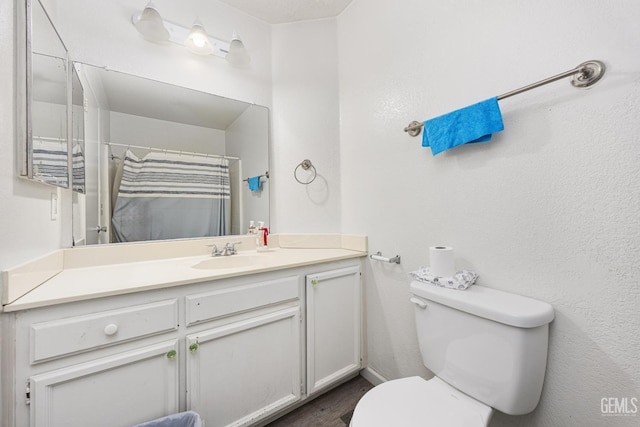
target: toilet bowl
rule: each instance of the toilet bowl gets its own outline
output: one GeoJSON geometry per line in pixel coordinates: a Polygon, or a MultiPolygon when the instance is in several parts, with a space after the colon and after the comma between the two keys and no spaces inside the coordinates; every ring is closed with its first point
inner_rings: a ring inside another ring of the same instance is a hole
{"type": "Polygon", "coordinates": [[[417,377],[409,377],[383,383],[370,390],[358,403],[351,420],[350,427],[388,427],[392,426],[411,427],[483,427],[487,426],[493,412],[492,408],[468,396],[452,387],[437,377],[427,380],[417,377]]]}
{"type": "Polygon", "coordinates": [[[429,380],[413,377],[389,381],[375,387],[365,394],[357,404],[351,422],[350,427],[424,427],[428,426],[465,427],[486,427],[495,409],[510,415],[522,415],[533,411],[539,402],[545,374],[548,342],[548,326],[554,317],[554,310],[549,304],[529,298],[477,285],[463,291],[448,289],[413,281],[410,286],[416,324],[417,336],[423,363],[435,376],[429,380]]]}

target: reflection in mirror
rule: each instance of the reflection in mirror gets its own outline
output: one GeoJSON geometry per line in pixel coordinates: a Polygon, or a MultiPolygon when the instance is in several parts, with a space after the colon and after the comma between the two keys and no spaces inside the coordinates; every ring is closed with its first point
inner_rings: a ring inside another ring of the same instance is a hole
{"type": "Polygon", "coordinates": [[[75,67],[71,67],[72,74],[71,79],[72,94],[71,101],[72,135],[72,189],[77,192],[81,193],[85,193],[85,187],[84,130],[84,95],[81,83],[75,67]]]}
{"type": "Polygon", "coordinates": [[[31,52],[27,52],[28,63],[27,70],[28,78],[27,93],[28,97],[27,112],[27,176],[38,181],[66,188],[69,187],[67,115],[67,54],[64,46],[42,6],[38,1],[34,1],[31,10],[31,52]]]}
{"type": "Polygon", "coordinates": [[[84,64],[76,64],[87,107],[84,114],[85,148],[85,206],[74,206],[74,242],[88,244],[245,234],[250,220],[269,222],[268,144],[268,108],[84,64]]]}
{"type": "Polygon", "coordinates": [[[68,166],[66,69],[66,63],[64,59],[33,53],[32,58],[33,79],[31,105],[32,129],[32,179],[61,187],[68,188],[68,166]]]}
{"type": "Polygon", "coordinates": [[[71,122],[72,130],[71,135],[72,175],[71,173],[72,185],[72,206],[73,218],[79,221],[73,223],[72,241],[74,246],[86,244],[87,235],[84,220],[86,217],[86,195],[85,174],[84,109],[84,92],[77,71],[75,67],[71,67],[72,72],[71,81],[71,122]]]}

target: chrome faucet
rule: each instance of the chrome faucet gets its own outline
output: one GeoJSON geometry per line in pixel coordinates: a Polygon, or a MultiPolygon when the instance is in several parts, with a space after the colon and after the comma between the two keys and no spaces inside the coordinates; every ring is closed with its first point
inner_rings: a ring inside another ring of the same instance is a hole
{"type": "Polygon", "coordinates": [[[220,250],[215,244],[211,245],[213,248],[212,252],[212,256],[216,257],[219,256],[228,256],[235,255],[237,254],[237,250],[235,249],[235,245],[240,244],[242,243],[240,242],[235,242],[231,243],[226,243],[224,247],[220,250]]]}

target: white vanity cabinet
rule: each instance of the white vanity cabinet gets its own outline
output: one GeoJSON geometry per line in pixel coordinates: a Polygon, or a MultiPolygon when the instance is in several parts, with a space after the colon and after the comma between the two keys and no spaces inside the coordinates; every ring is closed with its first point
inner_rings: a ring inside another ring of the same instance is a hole
{"type": "Polygon", "coordinates": [[[361,367],[361,261],[350,259],[316,264],[36,308],[2,314],[2,385],[3,397],[0,425],[8,427],[127,427],[177,412],[192,410],[200,414],[206,427],[217,427],[261,425],[358,372],[361,367]]]}
{"type": "Polygon", "coordinates": [[[262,281],[241,286],[188,296],[186,301],[187,321],[187,333],[185,343],[187,387],[187,407],[199,413],[207,427],[240,426],[249,426],[299,401],[302,396],[301,367],[302,342],[300,297],[301,278],[297,275],[266,281],[262,281]],[[197,326],[190,326],[205,321],[197,326]]]}
{"type": "Polygon", "coordinates": [[[178,363],[175,359],[177,348],[177,340],[170,340],[156,344],[40,374],[30,376],[31,412],[31,425],[56,427],[89,425],[93,427],[104,426],[131,426],[138,423],[157,418],[165,414],[178,412],[178,363]]]}
{"type": "Polygon", "coordinates": [[[312,395],[334,384],[339,380],[359,371],[362,366],[362,355],[361,348],[362,336],[361,295],[361,274],[359,266],[353,266],[312,274],[306,276],[307,350],[307,394],[312,395]]]}
{"type": "Polygon", "coordinates": [[[69,307],[65,305],[36,310],[20,312],[15,320],[16,334],[16,368],[15,373],[16,387],[15,426],[48,427],[64,427],[77,425],[106,426],[129,426],[179,410],[178,318],[178,299],[172,298],[166,300],[95,312],[87,303],[69,307]],[[65,308],[73,314],[64,318],[65,308]]]}

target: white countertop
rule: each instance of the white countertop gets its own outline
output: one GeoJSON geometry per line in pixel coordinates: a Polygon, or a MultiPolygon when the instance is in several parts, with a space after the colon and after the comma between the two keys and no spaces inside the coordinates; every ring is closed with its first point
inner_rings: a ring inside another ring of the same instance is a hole
{"type": "MultiPolygon", "coordinates": [[[[328,239],[324,236],[316,239],[301,238],[301,235],[280,236],[280,245],[263,252],[252,250],[239,251],[237,255],[222,257],[213,257],[209,254],[178,257],[164,257],[160,259],[138,260],[127,262],[114,258],[117,262],[105,263],[103,256],[92,263],[86,260],[78,261],[83,255],[88,260],[91,254],[74,254],[75,259],[66,261],[59,271],[3,307],[5,312],[15,311],[69,302],[129,293],[221,279],[327,262],[366,256],[366,237],[349,236],[346,244],[339,244],[346,239],[328,239]]],[[[24,275],[25,270],[32,276],[34,268],[22,265],[17,269],[24,275]]],[[[148,246],[144,247],[140,246],[138,250],[149,250],[148,246]]],[[[131,251],[130,247],[125,250],[131,251]]]]}

